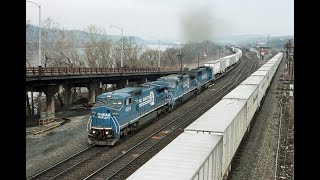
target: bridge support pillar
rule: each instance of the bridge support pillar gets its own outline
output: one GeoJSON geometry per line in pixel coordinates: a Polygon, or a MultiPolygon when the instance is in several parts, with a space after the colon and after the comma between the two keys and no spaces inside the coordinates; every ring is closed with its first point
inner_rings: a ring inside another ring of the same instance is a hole
{"type": "Polygon", "coordinates": [[[148,82],[147,78],[139,78],[141,79],[137,79],[136,82],[138,85],[142,84],[146,82],[148,82]]]}
{"type": "Polygon", "coordinates": [[[120,80],[122,81],[118,81],[116,84],[117,89],[120,89],[128,86],[129,82],[128,80],[120,80]]]}
{"type": "Polygon", "coordinates": [[[46,112],[51,112],[54,117],[55,111],[55,107],[54,94],[58,92],[59,88],[56,86],[53,87],[49,87],[44,90],[44,92],[46,95],[46,110],[47,108],[46,112]]]}
{"type": "Polygon", "coordinates": [[[96,90],[96,96],[100,95],[101,93],[102,95],[102,90],[103,86],[102,82],[98,82],[100,83],[97,85],[99,85],[96,90]]]}
{"type": "Polygon", "coordinates": [[[69,106],[71,103],[71,93],[72,85],[68,84],[64,84],[63,87],[64,85],[64,102],[65,106],[69,106]]]}
{"type": "Polygon", "coordinates": [[[96,91],[96,96],[100,95],[101,93],[102,95],[102,88],[97,88],[96,91]]]}
{"type": "Polygon", "coordinates": [[[98,88],[98,87],[97,83],[90,83],[87,87],[89,91],[88,104],[91,104],[96,102],[96,91],[98,88]]]}

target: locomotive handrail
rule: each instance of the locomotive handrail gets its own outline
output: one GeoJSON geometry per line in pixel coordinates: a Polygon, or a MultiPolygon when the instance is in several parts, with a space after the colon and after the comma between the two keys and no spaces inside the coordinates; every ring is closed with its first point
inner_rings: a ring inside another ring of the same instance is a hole
{"type": "Polygon", "coordinates": [[[27,67],[26,70],[26,76],[50,76],[71,75],[92,74],[110,74],[123,73],[144,72],[162,72],[179,71],[179,68],[175,67],[163,67],[159,69],[157,68],[122,68],[124,69],[118,68],[107,68],[101,67],[103,68],[98,67],[94,68],[80,67],[33,67],[27,67]]]}

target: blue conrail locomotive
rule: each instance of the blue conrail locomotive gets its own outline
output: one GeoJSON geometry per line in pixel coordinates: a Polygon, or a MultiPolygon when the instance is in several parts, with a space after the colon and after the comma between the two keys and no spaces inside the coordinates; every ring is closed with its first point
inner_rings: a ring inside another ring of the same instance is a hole
{"type": "Polygon", "coordinates": [[[137,87],[128,87],[110,92],[104,93],[97,96],[96,103],[91,111],[91,115],[88,122],[87,127],[88,136],[90,144],[103,145],[114,145],[121,137],[126,135],[131,131],[137,130],[138,128],[154,119],[158,116],[164,113],[172,110],[178,105],[200,92],[211,84],[215,78],[213,68],[208,66],[203,66],[191,70],[182,74],[174,74],[157,79],[157,81],[147,82],[142,84],[137,87]]]}

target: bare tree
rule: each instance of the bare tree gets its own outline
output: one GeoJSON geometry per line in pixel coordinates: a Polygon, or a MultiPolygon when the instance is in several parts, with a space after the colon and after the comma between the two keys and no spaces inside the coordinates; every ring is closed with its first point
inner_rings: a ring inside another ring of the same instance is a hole
{"type": "Polygon", "coordinates": [[[166,66],[173,66],[177,64],[178,62],[177,53],[178,55],[178,49],[176,48],[170,47],[170,45],[168,45],[168,47],[164,52],[164,59],[162,60],[162,64],[166,66]]]}
{"type": "Polygon", "coordinates": [[[52,18],[49,17],[42,22],[42,37],[41,41],[42,57],[42,66],[47,67],[48,65],[50,66],[54,64],[54,61],[56,61],[56,53],[55,51],[57,43],[59,40],[58,36],[59,36],[60,31],[59,27],[59,23],[55,22],[52,18]]]}
{"type": "Polygon", "coordinates": [[[89,25],[85,30],[86,33],[87,31],[87,39],[89,40],[84,43],[85,55],[85,60],[87,63],[89,67],[112,67],[113,63],[111,55],[112,51],[112,45],[110,41],[106,39],[106,35],[105,30],[94,25],[89,25]]]}
{"type": "MultiPolygon", "coordinates": [[[[133,67],[140,67],[136,65],[140,64],[139,63],[138,60],[139,62],[142,52],[142,45],[140,45],[135,42],[133,37],[124,37],[123,42],[124,43],[123,48],[124,48],[123,53],[124,53],[123,56],[124,66],[132,68],[133,67]]],[[[117,43],[117,50],[121,49],[121,45],[122,41],[120,39],[117,43]]]]}
{"type": "Polygon", "coordinates": [[[100,58],[98,60],[98,67],[112,67],[114,66],[114,62],[112,60],[112,55],[111,57],[112,49],[112,45],[110,41],[106,39],[101,41],[100,41],[98,46],[100,50],[100,58]]]}
{"type": "Polygon", "coordinates": [[[72,33],[67,35],[67,34],[65,30],[61,30],[59,33],[59,40],[56,45],[55,48],[56,55],[55,56],[55,61],[54,59],[55,66],[61,66],[76,67],[80,67],[83,63],[81,57],[80,59],[80,54],[78,48],[76,47],[79,47],[78,42],[72,33]]]}
{"type": "Polygon", "coordinates": [[[158,66],[159,54],[158,50],[148,49],[145,51],[144,51],[141,57],[141,59],[142,59],[146,62],[149,67],[156,67],[158,66]]]}

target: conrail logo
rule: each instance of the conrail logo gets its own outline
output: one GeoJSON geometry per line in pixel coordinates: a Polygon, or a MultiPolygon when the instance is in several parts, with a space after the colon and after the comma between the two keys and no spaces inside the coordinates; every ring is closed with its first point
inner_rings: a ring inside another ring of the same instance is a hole
{"type": "Polygon", "coordinates": [[[98,118],[101,119],[109,119],[110,117],[110,113],[97,113],[98,118]]]}
{"type": "Polygon", "coordinates": [[[206,79],[207,77],[207,73],[206,73],[202,75],[202,79],[206,79]]]}
{"type": "Polygon", "coordinates": [[[150,101],[150,105],[153,106],[155,104],[154,101],[154,95],[153,91],[150,91],[150,95],[149,95],[151,103],[150,101]]]}
{"type": "Polygon", "coordinates": [[[150,104],[152,106],[155,104],[154,99],[154,92],[152,91],[151,90],[149,96],[144,97],[141,99],[139,99],[139,107],[141,107],[147,104],[150,104]]]}

